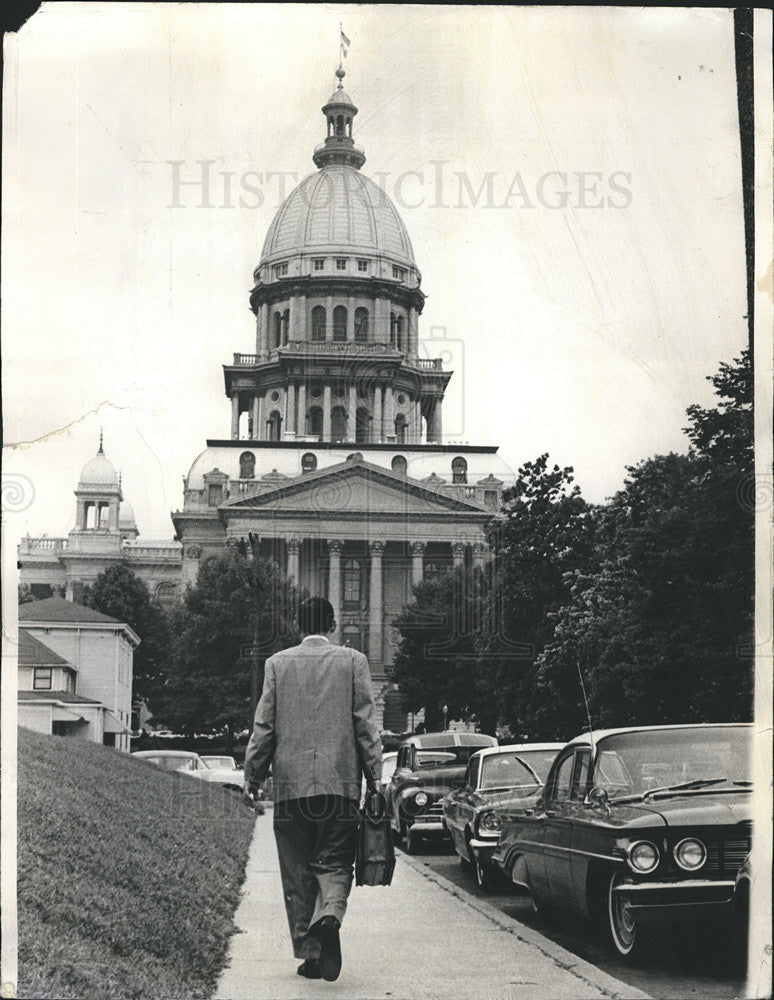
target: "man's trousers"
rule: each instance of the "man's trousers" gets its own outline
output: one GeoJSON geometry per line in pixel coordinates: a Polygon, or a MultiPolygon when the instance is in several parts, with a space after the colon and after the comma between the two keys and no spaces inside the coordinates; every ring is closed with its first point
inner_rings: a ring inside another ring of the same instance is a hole
{"type": "Polygon", "coordinates": [[[274,809],[274,830],[278,851],[285,903],[295,956],[302,959],[319,957],[320,949],[319,942],[307,932],[322,916],[333,915],[342,923],[353,878],[353,866],[356,850],[358,802],[336,795],[319,795],[310,797],[278,801],[274,809]]]}

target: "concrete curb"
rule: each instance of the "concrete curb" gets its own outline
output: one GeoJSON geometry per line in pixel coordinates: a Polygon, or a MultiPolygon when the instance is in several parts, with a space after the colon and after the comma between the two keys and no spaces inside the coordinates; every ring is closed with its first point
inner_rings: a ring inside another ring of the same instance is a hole
{"type": "Polygon", "coordinates": [[[397,858],[421,875],[475,910],[503,930],[514,935],[518,940],[535,947],[562,968],[616,1000],[652,1000],[650,995],[611,976],[562,947],[531,928],[463,889],[442,875],[434,872],[424,861],[396,850],[397,858]]]}

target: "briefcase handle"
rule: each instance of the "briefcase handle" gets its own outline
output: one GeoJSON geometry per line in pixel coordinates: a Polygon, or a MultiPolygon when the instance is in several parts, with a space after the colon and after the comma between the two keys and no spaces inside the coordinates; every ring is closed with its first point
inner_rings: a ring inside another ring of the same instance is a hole
{"type": "Polygon", "coordinates": [[[379,790],[374,789],[366,792],[363,807],[363,813],[371,822],[380,822],[386,816],[386,801],[383,793],[379,790]]]}

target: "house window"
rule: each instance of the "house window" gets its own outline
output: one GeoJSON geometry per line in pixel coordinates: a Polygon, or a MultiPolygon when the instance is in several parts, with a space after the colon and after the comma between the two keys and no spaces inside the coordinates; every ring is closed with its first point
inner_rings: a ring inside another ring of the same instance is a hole
{"type": "Polygon", "coordinates": [[[321,407],[317,406],[312,406],[309,411],[307,424],[308,432],[311,436],[321,437],[323,430],[323,412],[321,407]]]}
{"type": "Polygon", "coordinates": [[[343,583],[343,596],[345,609],[361,609],[365,591],[364,580],[364,566],[359,560],[351,559],[344,562],[343,583]]]}
{"type": "Polygon", "coordinates": [[[282,342],[285,346],[288,342],[289,336],[289,316],[290,314],[289,309],[285,309],[282,315],[282,342]]]}
{"type": "Polygon", "coordinates": [[[253,479],[255,475],[255,456],[249,452],[244,452],[240,457],[240,464],[239,479],[253,479]]]}
{"type": "Polygon", "coordinates": [[[271,413],[267,422],[268,436],[268,441],[281,441],[281,431],[282,419],[279,411],[276,410],[271,413]]]}
{"type": "Polygon", "coordinates": [[[223,488],[222,484],[209,484],[208,489],[208,504],[211,506],[217,506],[222,502],[223,496],[223,488]]]}
{"type": "Polygon", "coordinates": [[[347,647],[363,652],[365,652],[363,630],[357,626],[347,625],[342,630],[342,644],[347,647]]]}
{"type": "Polygon", "coordinates": [[[395,419],[395,435],[397,443],[406,443],[406,433],[407,429],[406,424],[406,416],[399,413],[395,419]]]}
{"type": "Polygon", "coordinates": [[[316,258],[313,262],[313,266],[315,271],[324,271],[325,259],[323,258],[316,258]]]}
{"type": "Polygon", "coordinates": [[[357,266],[358,272],[364,273],[368,273],[368,267],[369,263],[368,260],[358,259],[357,266]]]}
{"type": "Polygon", "coordinates": [[[275,311],[273,322],[273,344],[276,349],[281,345],[282,337],[282,316],[279,311],[275,311]]]}
{"type": "Polygon", "coordinates": [[[339,305],[334,308],[333,315],[333,337],[334,341],[346,341],[347,337],[347,309],[343,306],[339,305]]]}
{"type": "Polygon", "coordinates": [[[437,580],[441,574],[441,570],[438,564],[434,562],[427,562],[425,565],[423,574],[424,580],[429,581],[437,580]]]}
{"type": "Polygon", "coordinates": [[[177,590],[174,584],[166,582],[161,582],[156,589],[156,598],[164,607],[169,608],[173,607],[176,603],[177,590]]]}
{"type": "Polygon", "coordinates": [[[355,310],[355,318],[354,337],[356,343],[368,343],[369,327],[369,314],[366,308],[360,307],[355,310]]]}
{"type": "Polygon", "coordinates": [[[496,490],[484,490],[484,504],[492,509],[496,509],[498,505],[498,495],[496,490]]]}
{"type": "Polygon", "coordinates": [[[325,307],[318,305],[313,308],[311,313],[312,323],[312,341],[325,341],[326,337],[326,326],[327,320],[325,307]]]}
{"type": "Polygon", "coordinates": [[[302,467],[302,471],[304,474],[315,471],[317,467],[317,461],[316,456],[312,453],[305,453],[302,457],[301,463],[302,467]]]}
{"type": "Polygon", "coordinates": [[[48,667],[34,667],[33,690],[52,690],[52,668],[48,667]]]}
{"type": "Polygon", "coordinates": [[[467,463],[465,459],[459,456],[453,459],[452,464],[452,482],[458,484],[467,483],[467,463]]]}
{"type": "Polygon", "coordinates": [[[406,276],[406,271],[404,268],[393,266],[393,278],[394,278],[400,281],[404,281],[406,276]]]}
{"type": "Polygon", "coordinates": [[[398,455],[392,459],[391,466],[393,471],[401,475],[407,475],[407,461],[404,456],[398,455]]]}
{"type": "Polygon", "coordinates": [[[287,275],[288,271],[288,264],[286,261],[275,266],[274,271],[275,277],[279,277],[287,275]]]}
{"type": "Polygon", "coordinates": [[[337,270],[342,271],[346,270],[347,262],[347,258],[336,258],[336,266],[337,270]]]}

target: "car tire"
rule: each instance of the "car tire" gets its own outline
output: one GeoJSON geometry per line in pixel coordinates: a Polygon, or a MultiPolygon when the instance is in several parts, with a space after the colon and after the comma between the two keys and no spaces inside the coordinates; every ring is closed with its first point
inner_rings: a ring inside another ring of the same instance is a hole
{"type": "Polygon", "coordinates": [[[412,832],[412,828],[407,824],[405,827],[405,852],[410,855],[418,854],[418,848],[419,838],[417,834],[412,832]]]}
{"type": "Polygon", "coordinates": [[[460,854],[460,864],[463,870],[468,871],[471,867],[471,863],[470,859],[460,854]]]}
{"type": "Polygon", "coordinates": [[[608,886],[607,899],[607,935],[613,947],[622,958],[630,958],[637,952],[641,937],[636,922],[633,917],[629,905],[613,890],[623,880],[620,872],[616,872],[611,875],[608,886]]]}
{"type": "Polygon", "coordinates": [[[473,864],[473,869],[475,881],[479,890],[485,891],[491,887],[492,881],[492,871],[488,863],[484,862],[476,855],[473,864]]]}

